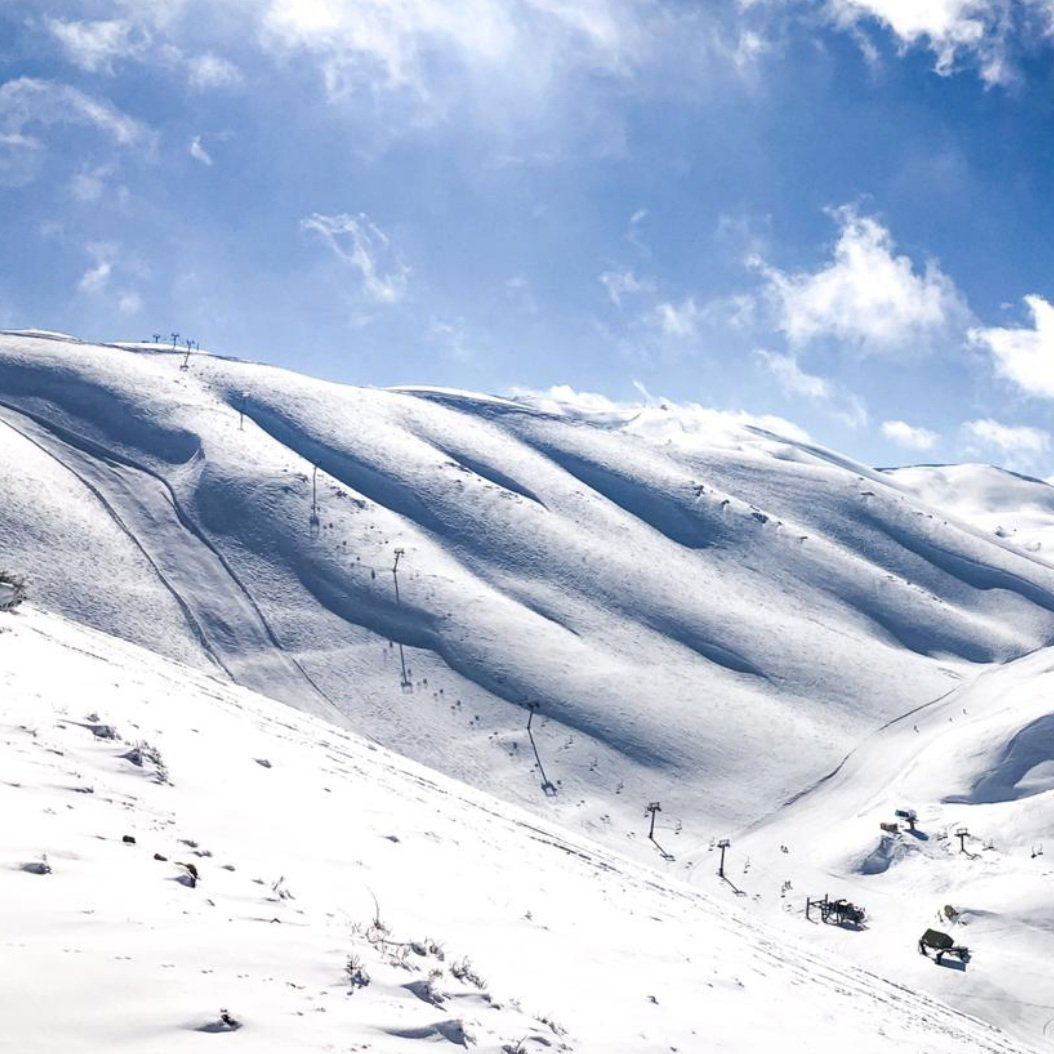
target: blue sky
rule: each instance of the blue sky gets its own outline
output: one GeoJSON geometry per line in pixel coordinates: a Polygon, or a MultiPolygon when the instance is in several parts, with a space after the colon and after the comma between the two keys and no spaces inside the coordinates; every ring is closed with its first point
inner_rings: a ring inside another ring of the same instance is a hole
{"type": "Polygon", "coordinates": [[[1054,0],[458,0],[93,0],[7,0],[0,11],[0,206],[6,251],[0,264],[0,326],[53,328],[97,339],[137,339],[175,330],[208,348],[353,383],[445,385],[497,392],[564,385],[624,403],[660,399],[787,419],[814,438],[875,464],[981,459],[1042,476],[1054,474],[1049,406],[1054,394],[1054,0]]]}

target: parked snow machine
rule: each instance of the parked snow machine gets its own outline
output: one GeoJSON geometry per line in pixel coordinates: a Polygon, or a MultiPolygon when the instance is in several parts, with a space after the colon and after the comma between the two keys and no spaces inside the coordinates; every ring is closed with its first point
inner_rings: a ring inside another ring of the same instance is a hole
{"type": "Polygon", "coordinates": [[[965,964],[970,958],[970,953],[968,947],[956,945],[952,937],[945,933],[931,929],[927,929],[918,942],[919,953],[928,957],[927,947],[934,949],[936,962],[940,964],[944,955],[950,955],[958,959],[965,964]]]}

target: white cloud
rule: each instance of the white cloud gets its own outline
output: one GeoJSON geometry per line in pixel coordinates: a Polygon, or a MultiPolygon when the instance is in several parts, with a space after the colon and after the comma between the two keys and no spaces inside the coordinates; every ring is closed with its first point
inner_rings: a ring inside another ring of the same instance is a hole
{"type": "Polygon", "coordinates": [[[211,52],[207,52],[201,55],[193,57],[186,61],[188,81],[191,87],[198,90],[235,86],[242,83],[243,78],[240,70],[228,60],[211,52]]]}
{"type": "Polygon", "coordinates": [[[575,4],[560,0],[467,0],[461,3],[436,3],[430,0],[268,0],[263,21],[265,43],[278,52],[308,52],[319,62],[329,95],[337,97],[363,90],[405,92],[437,108],[454,75],[464,76],[495,93],[511,82],[527,88],[537,97],[551,83],[576,68],[607,75],[622,75],[632,68],[642,45],[642,22],[649,6],[641,0],[584,0],[575,4]]]}
{"type": "Polygon", "coordinates": [[[72,177],[70,185],[71,193],[76,200],[85,203],[92,203],[100,199],[107,183],[114,170],[112,165],[86,165],[72,177]]]}
{"type": "Polygon", "coordinates": [[[860,215],[854,208],[847,206],[832,211],[841,228],[831,262],[812,272],[785,273],[754,257],[749,261],[766,279],[765,294],[776,310],[776,324],[793,346],[802,346],[823,338],[832,338],[863,350],[881,352],[926,349],[941,337],[949,337],[967,320],[968,310],[951,280],[931,260],[919,271],[908,256],[896,254],[891,233],[874,218],[860,215]]]}
{"type": "Polygon", "coordinates": [[[882,423],[881,428],[882,434],[893,441],[908,448],[923,451],[931,450],[940,440],[939,434],[923,427],[913,426],[901,420],[887,420],[882,423]]]}
{"type": "Polygon", "coordinates": [[[91,243],[85,247],[93,259],[93,263],[82,275],[78,283],[78,289],[82,292],[90,294],[97,294],[106,290],[113,272],[113,258],[115,254],[115,247],[109,243],[91,243]]]}
{"type": "Polygon", "coordinates": [[[336,255],[359,275],[362,291],[367,298],[376,302],[390,304],[401,300],[405,293],[410,270],[398,257],[391,246],[389,238],[363,212],[355,216],[348,214],[324,215],[316,213],[301,221],[301,229],[319,234],[336,255]]]}
{"type": "Polygon", "coordinates": [[[150,134],[146,126],[118,110],[108,102],[86,94],[71,86],[53,81],[23,77],[0,84],[0,126],[9,134],[21,134],[28,125],[83,124],[90,125],[107,134],[120,145],[131,146],[149,139],[150,134]]]}
{"type": "Polygon", "coordinates": [[[44,144],[38,139],[18,133],[7,133],[0,131],[0,186],[17,187],[25,185],[33,181],[45,152],[44,144]]]}
{"type": "Polygon", "coordinates": [[[45,22],[47,29],[59,42],[70,61],[81,68],[90,72],[113,72],[113,64],[115,59],[140,57],[144,53],[146,41],[130,22],[120,19],[89,21],[66,21],[49,17],[45,22]]]}
{"type": "Polygon", "coordinates": [[[788,353],[784,354],[758,349],[757,354],[767,369],[779,382],[785,392],[792,395],[798,395],[817,400],[830,399],[834,391],[831,382],[824,378],[804,372],[801,368],[795,355],[788,353]]]}
{"type": "Polygon", "coordinates": [[[32,181],[46,152],[44,142],[32,133],[34,128],[63,124],[90,125],[124,147],[142,146],[152,151],[154,136],[146,126],[115,108],[108,102],[86,94],[71,86],[57,82],[23,77],[0,84],[0,184],[23,185],[32,181]]]}
{"type": "Polygon", "coordinates": [[[141,297],[137,291],[124,291],[119,296],[117,303],[118,311],[122,314],[129,315],[138,313],[141,309],[142,305],[141,297]]]}
{"type": "Polygon", "coordinates": [[[195,136],[191,141],[188,150],[191,157],[203,164],[210,167],[214,161],[203,145],[201,136],[195,136]]]}
{"type": "MultiPolygon", "coordinates": [[[[110,242],[91,242],[85,248],[93,263],[83,272],[77,284],[78,292],[110,304],[122,315],[135,315],[142,309],[141,295],[135,290],[127,288],[114,289],[118,257],[118,247],[110,242]]],[[[122,271],[142,272],[134,263],[129,266],[125,260],[122,271]]]]}
{"type": "Polygon", "coordinates": [[[624,296],[654,292],[655,286],[651,280],[638,278],[631,269],[621,271],[605,271],[597,278],[607,291],[609,299],[616,307],[621,308],[624,296]]]}
{"type": "Polygon", "coordinates": [[[995,450],[1006,465],[1027,471],[1045,460],[1050,448],[1050,433],[1032,426],[1009,426],[990,419],[980,419],[967,422],[962,426],[963,437],[968,450],[975,452],[995,450]]]}
{"type": "Polygon", "coordinates": [[[978,66],[982,78],[988,85],[1006,83],[1015,77],[1008,38],[1015,23],[1026,33],[1049,31],[1054,5],[1050,0],[934,0],[827,0],[826,9],[837,24],[854,29],[871,21],[879,23],[892,33],[903,49],[918,45],[927,47],[934,54],[934,69],[941,75],[952,74],[961,56],[965,56],[978,66]],[[1029,22],[1033,19],[1038,23],[1033,29],[1029,22]]]}
{"type": "Polygon", "coordinates": [[[645,256],[651,256],[650,248],[643,240],[640,234],[640,229],[644,221],[649,215],[648,210],[644,208],[638,208],[630,217],[625,238],[635,248],[645,256]]]}
{"type": "MultiPolygon", "coordinates": [[[[72,63],[88,72],[113,74],[116,62],[123,61],[147,62],[184,73],[191,88],[198,90],[237,86],[244,80],[240,69],[227,59],[211,51],[191,56],[166,36],[190,10],[174,0],[163,5],[138,3],[128,7],[123,18],[96,20],[66,20],[48,17],[44,24],[72,63]]],[[[259,10],[263,5],[255,1],[248,11],[259,10]]]]}
{"type": "Polygon", "coordinates": [[[1039,295],[1031,295],[1024,298],[1032,318],[1032,327],[1007,327],[973,328],[969,333],[971,342],[988,350],[994,358],[997,372],[1030,394],[1054,399],[1054,306],[1039,295]]]}
{"type": "Polygon", "coordinates": [[[852,428],[862,427],[867,424],[869,416],[864,402],[852,392],[843,391],[829,379],[803,371],[794,353],[781,353],[758,349],[756,354],[766,370],[776,379],[784,393],[793,397],[802,397],[817,403],[827,404],[837,418],[852,428]]]}
{"type": "Polygon", "coordinates": [[[704,312],[690,295],[677,304],[670,302],[659,303],[646,317],[646,322],[665,337],[680,340],[690,340],[697,336],[700,323],[704,316],[704,312]]]}

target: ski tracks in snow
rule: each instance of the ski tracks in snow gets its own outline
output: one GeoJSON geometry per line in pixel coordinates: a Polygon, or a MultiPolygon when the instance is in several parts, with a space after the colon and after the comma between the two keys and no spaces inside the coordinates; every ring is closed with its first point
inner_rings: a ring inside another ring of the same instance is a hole
{"type": "Polygon", "coordinates": [[[336,708],[297,660],[285,651],[251,594],[223,556],[182,509],[168,481],[151,469],[100,447],[96,442],[5,402],[0,402],[0,420],[66,469],[96,498],[106,513],[140,551],[179,606],[194,637],[211,660],[234,681],[333,719],[336,708]]]}

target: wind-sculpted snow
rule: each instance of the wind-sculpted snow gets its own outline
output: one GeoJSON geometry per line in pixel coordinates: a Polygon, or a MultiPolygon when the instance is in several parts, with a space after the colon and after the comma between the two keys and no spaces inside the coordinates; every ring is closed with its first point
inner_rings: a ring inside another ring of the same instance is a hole
{"type": "Polygon", "coordinates": [[[943,516],[894,480],[801,440],[726,422],[707,445],[707,411],[679,430],[673,410],[629,415],[575,412],[557,403],[423,389],[376,390],[326,383],[274,368],[204,355],[183,356],[155,346],[103,346],[23,335],[0,336],[0,473],[11,496],[0,507],[0,561],[30,576],[36,602],[333,719],[454,775],[639,852],[655,852],[643,837],[642,804],[658,799],[674,857],[681,834],[706,837],[763,814],[827,773],[862,735],[968,679],[985,663],[1012,659],[1054,639],[1054,569],[992,535],[943,516]],[[525,728],[529,705],[536,703],[535,744],[554,793],[545,794],[525,728]]]}
{"type": "Polygon", "coordinates": [[[966,464],[917,466],[886,470],[883,474],[905,491],[940,508],[950,515],[984,533],[1048,563],[1054,562],[1054,488],[1048,482],[987,465],[966,464]]]}

